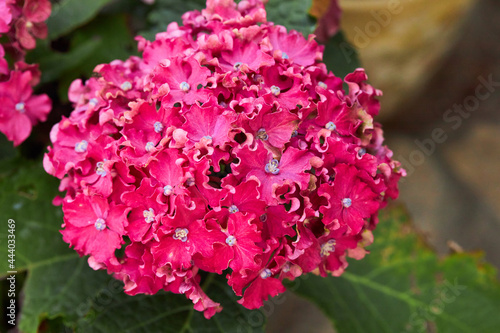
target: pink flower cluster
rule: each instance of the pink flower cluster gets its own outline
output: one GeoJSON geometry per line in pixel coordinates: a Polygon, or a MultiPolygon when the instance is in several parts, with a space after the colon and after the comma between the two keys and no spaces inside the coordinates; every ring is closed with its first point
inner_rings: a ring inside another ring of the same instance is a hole
{"type": "Polygon", "coordinates": [[[172,23],[151,42],[138,37],[141,56],[100,65],[95,68],[96,75],[84,82],[77,80],[70,86],[69,97],[76,107],[71,115],[54,126],[50,136],[53,143],[44,159],[45,171],[63,180],[59,188],[67,194],[62,201],[64,214],[63,239],[82,255],[90,255],[88,264],[95,269],[105,269],[123,282],[126,294],[154,294],[161,290],[183,294],[208,318],[221,310],[220,304],[210,299],[200,287],[200,270],[225,275],[242,305],[250,309],[259,308],[268,297],[284,292],[283,279],[293,279],[305,273],[341,275],[347,265],[346,256],[361,259],[372,239],[371,230],[377,225],[377,211],[398,194],[397,182],[404,172],[383,144],[382,129],[373,120],[380,107],[376,98],[382,93],[367,84],[365,72],[360,68],[343,80],[330,73],[322,62],[322,48],[310,35],[307,40],[299,33],[266,21],[266,13],[260,1],[207,0],[207,9],[184,13],[182,26],[172,23]],[[349,88],[347,93],[341,88],[344,81],[349,88]]]}
{"type": "Polygon", "coordinates": [[[32,95],[33,91],[32,87],[38,84],[40,80],[40,73],[37,65],[29,65],[24,62],[26,51],[35,48],[37,38],[47,38],[47,28],[44,22],[50,15],[51,7],[49,0],[0,0],[0,38],[4,33],[8,42],[0,44],[0,132],[4,133],[9,140],[14,142],[15,146],[19,145],[30,135],[32,127],[39,121],[45,121],[51,109],[51,101],[47,95],[32,95]],[[13,62],[13,69],[11,70],[5,56],[7,51],[13,62]]]}

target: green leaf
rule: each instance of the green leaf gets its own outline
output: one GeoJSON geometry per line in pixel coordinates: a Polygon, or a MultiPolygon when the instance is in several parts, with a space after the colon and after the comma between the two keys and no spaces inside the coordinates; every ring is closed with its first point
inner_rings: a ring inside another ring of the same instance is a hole
{"type": "Polygon", "coordinates": [[[182,1],[162,0],[156,1],[153,9],[148,16],[148,21],[151,26],[149,29],[140,32],[139,34],[150,40],[154,39],[156,33],[165,31],[169,23],[173,22],[182,23],[181,17],[185,12],[195,10],[201,10],[205,8],[206,2],[205,0],[186,0],[182,1]]]}
{"type": "Polygon", "coordinates": [[[47,21],[47,23],[49,34],[48,38],[52,40],[65,35],[76,28],[81,26],[90,21],[94,17],[95,17],[102,7],[111,2],[111,0],[63,0],[53,4],[51,15],[47,21]]]}
{"type": "Polygon", "coordinates": [[[86,78],[90,77],[95,66],[102,63],[108,63],[116,59],[124,60],[136,51],[136,43],[127,25],[126,15],[122,14],[116,14],[112,15],[101,15],[85,26],[71,34],[71,41],[68,52],[60,52],[52,49],[49,41],[42,41],[37,44],[37,48],[28,54],[27,61],[39,63],[42,74],[41,83],[54,82],[58,82],[61,100],[67,100],[67,92],[70,84],[74,79],[82,77],[86,78]]]}
{"type": "MultiPolygon", "coordinates": [[[[236,332],[263,332],[264,319],[259,312],[259,322],[254,319],[255,314],[236,303],[237,299],[223,276],[210,275],[204,282],[204,290],[213,299],[223,305],[224,310],[209,320],[204,319],[203,314],[194,310],[191,302],[181,295],[163,292],[153,296],[142,295],[128,296],[123,293],[123,283],[113,278],[104,271],[94,271],[88,266],[86,258],[81,258],[63,242],[59,231],[62,221],[62,212],[60,207],[54,207],[51,202],[57,191],[58,180],[45,173],[40,162],[17,160],[0,160],[0,210],[4,219],[15,219],[16,265],[15,269],[18,273],[28,272],[23,288],[23,298],[19,327],[21,332],[36,332],[42,322],[41,331],[55,327],[67,327],[82,332],[236,332]]],[[[7,260],[1,260],[0,271],[3,275],[10,270],[7,260]]],[[[1,230],[0,238],[3,244],[7,244],[7,226],[1,230]]],[[[2,258],[7,258],[7,246],[1,246],[0,251],[2,258]]],[[[21,275],[17,274],[17,282],[21,282],[21,275]]]]}
{"type": "Polygon", "coordinates": [[[57,80],[66,73],[83,65],[102,45],[102,40],[94,38],[83,41],[65,53],[51,50],[49,45],[42,46],[38,46],[30,56],[30,59],[37,59],[42,73],[41,83],[45,83],[55,81],[57,80]]]}
{"type": "Polygon", "coordinates": [[[309,11],[312,5],[312,0],[291,0],[287,1],[277,0],[271,0],[266,4],[267,20],[286,27],[288,31],[292,29],[299,31],[306,37],[314,32],[316,25],[316,21],[313,17],[309,15],[309,11]]]}
{"type": "Polygon", "coordinates": [[[351,260],[347,269],[341,277],[322,278],[312,275],[295,283],[295,292],[318,305],[333,322],[339,333],[348,332],[498,332],[500,321],[498,314],[500,310],[500,285],[496,277],[495,268],[483,262],[482,254],[454,254],[441,259],[423,242],[413,228],[402,209],[398,208],[384,212],[377,229],[374,231],[375,241],[369,248],[371,253],[360,261],[351,260]]]}
{"type": "MultiPolygon", "coordinates": [[[[74,252],[69,250],[61,240],[61,236],[58,231],[63,221],[61,208],[53,206],[51,201],[57,194],[58,180],[46,174],[43,169],[41,162],[35,162],[18,159],[12,160],[1,160],[0,165],[0,210],[2,214],[2,223],[3,227],[0,231],[0,238],[3,244],[7,244],[7,234],[6,219],[15,219],[16,261],[15,265],[18,272],[26,270],[43,262],[57,260],[69,255],[74,256],[74,252]]],[[[0,275],[12,269],[8,269],[8,264],[7,260],[0,260],[0,275]]],[[[7,258],[7,246],[1,246],[0,253],[1,258],[7,258]]]]}
{"type": "Polygon", "coordinates": [[[11,141],[7,140],[6,136],[2,133],[1,135],[0,133],[0,160],[11,158],[15,157],[18,153],[18,152],[11,141]]]}
{"type": "Polygon", "coordinates": [[[329,39],[325,46],[324,55],[323,60],[329,70],[333,72],[337,77],[344,78],[345,76],[361,66],[358,56],[358,54],[354,47],[348,42],[346,40],[342,31],[339,31],[335,36],[329,39]]]}
{"type": "Polygon", "coordinates": [[[83,75],[88,75],[92,72],[96,65],[103,63],[108,63],[116,59],[124,60],[137,53],[136,48],[136,43],[132,34],[127,25],[126,15],[119,14],[113,15],[104,15],[100,16],[84,27],[75,32],[71,40],[71,50],[76,50],[80,48],[82,44],[88,43],[93,40],[98,42],[94,52],[93,52],[86,57],[84,62],[78,66],[72,74],[76,77],[83,75]]]}

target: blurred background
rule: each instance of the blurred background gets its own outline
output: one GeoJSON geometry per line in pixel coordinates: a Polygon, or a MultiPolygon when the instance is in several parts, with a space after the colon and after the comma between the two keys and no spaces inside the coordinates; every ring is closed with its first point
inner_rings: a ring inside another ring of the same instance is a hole
{"type": "MultiPolygon", "coordinates": [[[[454,251],[470,251],[483,250],[489,262],[500,268],[500,21],[500,0],[339,0],[343,11],[341,26],[347,37],[358,49],[362,64],[366,68],[371,84],[384,91],[381,113],[377,120],[383,124],[386,142],[409,174],[400,184],[400,197],[397,201],[406,205],[416,226],[428,242],[441,256],[454,251]]],[[[317,309],[290,293],[282,295],[282,304],[267,308],[269,317],[267,332],[333,332],[329,323],[317,309]]]]}

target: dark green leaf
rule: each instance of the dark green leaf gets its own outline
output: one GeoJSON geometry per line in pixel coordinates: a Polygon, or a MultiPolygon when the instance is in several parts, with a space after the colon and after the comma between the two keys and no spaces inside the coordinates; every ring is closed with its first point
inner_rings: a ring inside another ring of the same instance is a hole
{"type": "Polygon", "coordinates": [[[296,284],[295,292],[317,304],[333,322],[339,333],[350,332],[498,332],[500,321],[498,314],[500,310],[500,287],[493,267],[483,262],[481,254],[455,254],[441,259],[423,243],[411,225],[402,209],[396,209],[385,212],[375,232],[375,243],[369,247],[371,252],[361,261],[351,260],[349,266],[342,276],[325,278],[310,276],[296,284]]]}
{"type": "Polygon", "coordinates": [[[154,39],[155,34],[159,32],[165,31],[169,23],[174,22],[181,24],[182,22],[181,16],[188,11],[205,9],[206,1],[204,0],[187,0],[181,1],[163,0],[159,0],[155,2],[154,8],[148,16],[148,20],[151,26],[148,30],[140,32],[141,35],[150,40],[154,39]]]}
{"type": "Polygon", "coordinates": [[[340,30],[335,36],[329,39],[325,46],[324,55],[323,59],[328,69],[334,73],[338,77],[342,78],[349,73],[353,72],[357,68],[361,67],[357,52],[353,46],[347,42],[342,32],[340,30]]]}
{"type": "Polygon", "coordinates": [[[307,38],[308,35],[314,32],[316,25],[316,21],[313,17],[309,15],[309,10],[312,5],[312,0],[292,0],[288,1],[276,0],[271,0],[266,4],[267,20],[286,27],[289,30],[293,29],[299,31],[307,38]]]}
{"type": "Polygon", "coordinates": [[[102,46],[102,40],[94,38],[84,41],[68,51],[69,52],[64,53],[52,50],[46,45],[45,49],[41,46],[36,49],[30,59],[37,59],[42,73],[41,84],[58,80],[63,74],[80,67],[89,58],[96,52],[98,48],[102,46]]]}
{"type": "Polygon", "coordinates": [[[127,26],[125,15],[101,16],[91,22],[92,23],[75,32],[71,41],[71,50],[75,50],[80,48],[82,44],[88,43],[91,41],[98,41],[95,51],[91,53],[79,67],[75,69],[78,73],[72,77],[78,77],[82,75],[88,76],[98,64],[111,62],[113,60],[118,59],[125,60],[131,55],[135,53],[136,48],[136,44],[132,35],[127,26]]]}
{"type": "MultiPolygon", "coordinates": [[[[6,244],[7,234],[6,219],[14,219],[16,223],[15,239],[16,243],[16,271],[23,271],[43,262],[63,259],[67,256],[75,256],[74,252],[69,250],[61,240],[61,236],[58,231],[62,223],[62,212],[60,208],[53,206],[51,201],[57,193],[58,180],[44,173],[41,161],[36,163],[19,159],[14,160],[1,160],[0,165],[0,210],[2,214],[2,223],[5,227],[0,230],[0,237],[2,244],[6,244]]],[[[8,269],[6,260],[0,260],[0,274],[4,274],[8,269]]],[[[1,246],[0,251],[1,258],[6,258],[7,252],[7,246],[1,246]]]]}
{"type": "Polygon", "coordinates": [[[47,24],[49,32],[49,39],[53,40],[65,35],[76,28],[81,26],[90,21],[94,17],[96,16],[100,9],[110,2],[111,0],[63,0],[53,4],[51,15],[47,21],[47,24]]]}
{"type": "Polygon", "coordinates": [[[1,134],[0,135],[0,160],[11,158],[15,157],[17,155],[17,151],[14,147],[12,142],[7,140],[7,139],[3,133],[1,134]]]}

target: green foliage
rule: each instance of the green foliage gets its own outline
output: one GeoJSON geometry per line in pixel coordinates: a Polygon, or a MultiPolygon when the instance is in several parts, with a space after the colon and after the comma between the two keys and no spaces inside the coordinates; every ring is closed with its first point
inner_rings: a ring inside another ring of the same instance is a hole
{"type": "Polygon", "coordinates": [[[206,0],[186,0],[182,1],[164,0],[157,0],[155,3],[154,8],[150,13],[147,18],[150,25],[149,29],[140,32],[140,35],[144,36],[146,39],[153,40],[156,33],[165,31],[169,23],[173,22],[182,23],[181,17],[185,12],[195,10],[201,10],[205,8],[206,0]]]}
{"type": "Polygon", "coordinates": [[[340,31],[325,44],[324,55],[323,60],[329,70],[330,70],[337,76],[343,78],[348,74],[352,72],[357,68],[361,67],[357,52],[352,45],[347,42],[342,31],[340,31]]]}
{"type": "Polygon", "coordinates": [[[69,39],[69,48],[64,52],[53,49],[49,41],[39,41],[36,49],[28,55],[28,61],[39,63],[42,74],[42,83],[57,82],[61,85],[60,90],[61,99],[66,101],[66,96],[69,85],[73,80],[80,77],[89,78],[96,65],[103,63],[108,63],[116,59],[125,59],[136,53],[136,44],[127,22],[126,15],[119,13],[111,15],[100,15],[83,27],[74,31],[69,39]]]}
{"type": "Polygon", "coordinates": [[[66,34],[90,21],[94,17],[95,17],[101,8],[112,1],[110,0],[87,0],[83,1],[79,0],[62,0],[52,5],[52,11],[51,15],[47,21],[47,23],[49,34],[49,39],[53,40],[65,35],[66,34]]]}
{"type": "Polygon", "coordinates": [[[500,311],[500,287],[493,267],[483,262],[481,254],[455,254],[441,259],[425,245],[411,225],[407,216],[401,208],[385,211],[375,232],[375,243],[369,247],[371,253],[360,261],[351,260],[348,268],[342,276],[325,278],[310,276],[297,284],[295,292],[318,305],[332,321],[339,332],[497,332],[500,325],[500,317],[493,315],[500,311]]]}
{"type": "Polygon", "coordinates": [[[314,32],[316,25],[316,20],[311,16],[308,13],[312,5],[312,0],[292,0],[288,1],[274,0],[270,0],[266,5],[267,16],[267,20],[284,26],[289,30],[293,29],[299,31],[307,38],[308,35],[314,32]]]}

